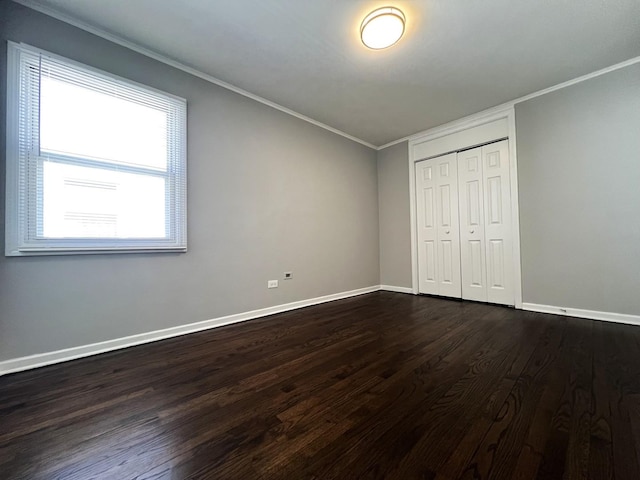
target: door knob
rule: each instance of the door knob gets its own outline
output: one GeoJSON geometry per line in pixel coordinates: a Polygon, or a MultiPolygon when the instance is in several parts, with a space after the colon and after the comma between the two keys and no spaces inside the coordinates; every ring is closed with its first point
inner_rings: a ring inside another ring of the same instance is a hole
{"type": "Polygon", "coordinates": [[[471,231],[470,229],[470,233],[473,234],[474,232],[473,228],[471,231]]]}
{"type": "Polygon", "coordinates": [[[451,232],[448,230],[444,232],[446,233],[444,234],[448,234],[451,232]]]}

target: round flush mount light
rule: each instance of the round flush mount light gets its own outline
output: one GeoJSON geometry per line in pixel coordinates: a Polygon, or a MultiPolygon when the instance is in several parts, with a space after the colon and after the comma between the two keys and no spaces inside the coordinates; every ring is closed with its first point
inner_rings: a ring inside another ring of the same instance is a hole
{"type": "Polygon", "coordinates": [[[401,10],[391,7],[383,7],[373,11],[364,18],[360,28],[361,38],[364,45],[372,49],[383,49],[394,45],[403,35],[405,28],[405,16],[401,10]]]}

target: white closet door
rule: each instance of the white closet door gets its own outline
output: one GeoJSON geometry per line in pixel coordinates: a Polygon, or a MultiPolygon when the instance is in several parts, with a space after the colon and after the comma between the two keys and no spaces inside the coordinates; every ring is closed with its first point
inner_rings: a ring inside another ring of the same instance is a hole
{"type": "Polygon", "coordinates": [[[436,159],[437,201],[436,199],[437,211],[436,219],[438,232],[437,254],[438,258],[438,285],[439,295],[461,298],[460,244],[459,229],[458,196],[457,161],[457,154],[450,154],[436,159]]]}
{"type": "Polygon", "coordinates": [[[461,263],[462,298],[477,301],[487,301],[485,233],[484,228],[485,219],[484,206],[484,181],[482,169],[483,163],[482,147],[458,153],[457,158],[458,165],[460,225],[461,263]]]}
{"type": "Polygon", "coordinates": [[[456,154],[451,154],[416,163],[416,188],[417,192],[419,287],[419,292],[461,298],[460,261],[457,164],[456,154]]]}
{"type": "Polygon", "coordinates": [[[435,163],[431,159],[416,163],[416,204],[418,234],[419,292],[429,294],[438,294],[437,271],[437,256],[436,199],[437,186],[436,182],[435,163]]]}
{"type": "Polygon", "coordinates": [[[515,301],[513,283],[513,242],[511,226],[511,204],[508,148],[508,141],[504,140],[482,147],[482,166],[484,181],[484,200],[485,222],[487,301],[493,303],[513,305],[515,301]]]}

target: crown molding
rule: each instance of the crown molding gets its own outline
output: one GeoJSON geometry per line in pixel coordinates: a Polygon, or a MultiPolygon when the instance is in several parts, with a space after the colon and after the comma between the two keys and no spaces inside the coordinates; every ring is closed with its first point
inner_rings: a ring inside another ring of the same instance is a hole
{"type": "Polygon", "coordinates": [[[186,65],[110,32],[100,29],[32,0],[13,0],[14,2],[78,28],[167,65],[248,98],[309,123],[377,151],[377,146],[368,142],[283,106],[228,83],[213,76],[186,65]]]}
{"type": "Polygon", "coordinates": [[[588,80],[640,62],[640,56],[636,57],[532,93],[462,118],[394,140],[383,145],[378,146],[342,131],[259,96],[156,52],[110,32],[98,28],[39,3],[34,0],[12,0],[15,2],[112,42],[189,74],[280,111],[372,149],[379,151],[403,142],[408,141],[463,122],[472,121],[496,111],[512,108],[517,104],[588,80]]]}
{"type": "Polygon", "coordinates": [[[503,111],[514,107],[515,105],[531,99],[545,95],[553,92],[606,74],[635,64],[640,62],[640,56],[638,56],[582,76],[555,85],[532,93],[476,113],[411,135],[392,141],[376,148],[378,151],[406,141],[410,141],[423,136],[432,134],[442,130],[446,130],[462,123],[473,122],[480,118],[488,116],[496,112],[503,111]]]}

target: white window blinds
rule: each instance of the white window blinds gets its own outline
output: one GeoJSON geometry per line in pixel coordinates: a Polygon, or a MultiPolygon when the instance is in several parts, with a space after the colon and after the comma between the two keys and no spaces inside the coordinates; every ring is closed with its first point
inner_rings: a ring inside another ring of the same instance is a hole
{"type": "Polygon", "coordinates": [[[6,255],[116,251],[186,250],[186,104],[185,100],[112,76],[32,48],[10,43],[9,48],[7,182],[7,232],[6,255]]]}

